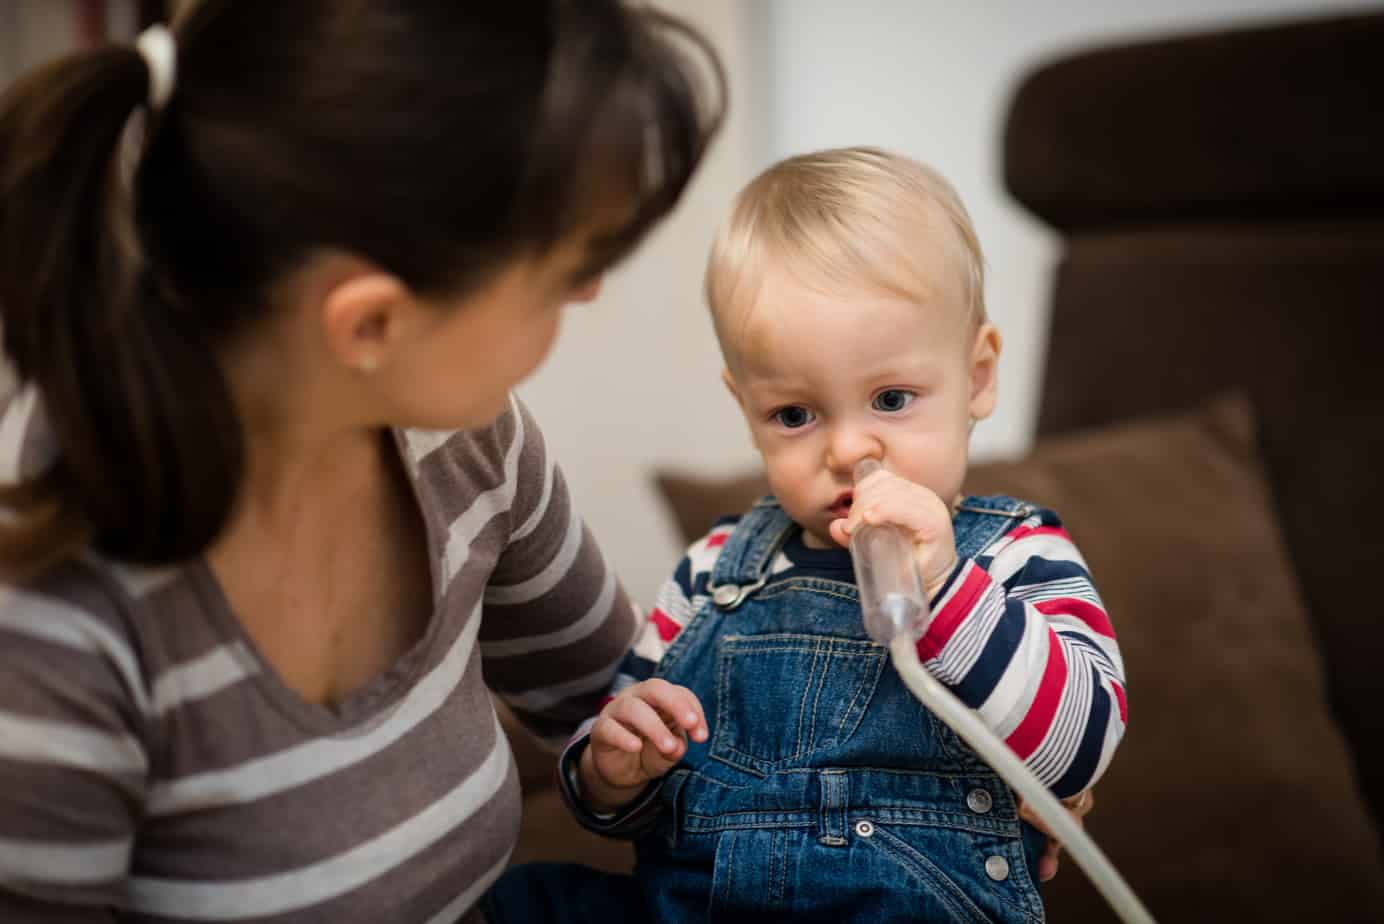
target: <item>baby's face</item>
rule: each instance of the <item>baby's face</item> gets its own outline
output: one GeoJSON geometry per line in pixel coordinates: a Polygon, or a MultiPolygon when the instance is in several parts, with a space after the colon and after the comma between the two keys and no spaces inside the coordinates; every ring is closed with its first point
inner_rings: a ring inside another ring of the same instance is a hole
{"type": "Polygon", "coordinates": [[[799,283],[788,273],[772,271],[765,276],[752,306],[725,325],[735,343],[727,343],[728,378],[765,462],[770,485],[786,512],[805,529],[807,543],[821,547],[833,545],[827,525],[849,510],[855,463],[866,457],[878,458],[888,470],[928,487],[949,504],[959,495],[966,468],[971,423],[992,410],[998,337],[988,323],[977,330],[951,289],[940,290],[935,304],[922,304],[874,291],[830,295],[799,283]]]}

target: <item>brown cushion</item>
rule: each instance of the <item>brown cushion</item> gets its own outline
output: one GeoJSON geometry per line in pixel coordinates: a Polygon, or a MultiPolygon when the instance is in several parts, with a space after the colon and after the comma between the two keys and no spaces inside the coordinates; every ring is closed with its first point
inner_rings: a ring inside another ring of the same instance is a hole
{"type": "Polygon", "coordinates": [[[1305,219],[1377,216],[1384,202],[1384,168],[1378,153],[1384,145],[1384,120],[1366,115],[1377,109],[1376,93],[1384,78],[1384,16],[1373,10],[1367,14],[1288,22],[1265,27],[1204,31],[1162,40],[1146,40],[1065,55],[1024,78],[1010,103],[1004,141],[1005,180],[1016,198],[1057,228],[1069,231],[1180,219],[1305,219]]]}
{"type": "MultiPolygon", "coordinates": [[[[1384,905],[1384,864],[1375,830],[1356,787],[1342,737],[1327,709],[1320,659],[1271,509],[1246,401],[1224,398],[1203,409],[1064,436],[1042,443],[1026,461],[973,465],[966,489],[977,494],[1008,493],[1057,509],[1084,553],[1119,634],[1128,676],[1130,731],[1096,790],[1097,808],[1088,821],[1093,835],[1156,916],[1165,921],[1351,921],[1372,919],[1384,905]]],[[[658,479],[684,532],[690,535],[764,486],[754,474],[722,483],[663,472],[658,479]]],[[[1111,919],[1083,874],[1068,861],[1057,879],[1043,888],[1052,921],[1111,919]]]]}

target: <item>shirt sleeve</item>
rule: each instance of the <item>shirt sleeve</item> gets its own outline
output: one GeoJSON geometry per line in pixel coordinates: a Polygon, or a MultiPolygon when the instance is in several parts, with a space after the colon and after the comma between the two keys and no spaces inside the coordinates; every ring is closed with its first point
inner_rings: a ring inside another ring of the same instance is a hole
{"type": "Polygon", "coordinates": [[[932,602],[933,617],[917,646],[920,660],[991,728],[1058,797],[1072,796],[1091,786],[1102,775],[1124,733],[1127,717],[1124,667],[1110,620],[1081,554],[1055,514],[1042,509],[1010,531],[977,559],[962,560],[932,602]]]}
{"type": "MultiPolygon", "coordinates": [[[[623,659],[613,681],[600,702],[601,708],[623,689],[653,676],[664,655],[707,598],[707,588],[714,563],[736,523],[736,518],[728,518],[718,523],[709,534],[692,545],[679,563],[671,578],[664,582],[643,625],[636,645],[623,659]]],[[[581,791],[577,769],[581,755],[589,743],[589,730],[595,719],[591,716],[582,724],[563,750],[558,769],[558,784],[565,800],[579,822],[587,829],[606,836],[624,838],[636,836],[654,822],[658,807],[657,794],[662,781],[654,781],[635,799],[616,813],[604,814],[592,812],[581,791]]]]}
{"type": "Polygon", "coordinates": [[[137,824],[142,814],[149,769],[145,717],[148,708],[137,658],[115,618],[34,590],[0,586],[0,920],[8,922],[113,922],[115,908],[123,905],[137,824]]]}
{"type": "Polygon", "coordinates": [[[512,415],[517,455],[507,522],[508,532],[485,591],[480,641],[486,681],[539,740],[556,752],[571,736],[581,720],[596,710],[635,636],[639,616],[571,502],[561,470],[548,455],[541,433],[530,413],[516,400],[512,415]]]}

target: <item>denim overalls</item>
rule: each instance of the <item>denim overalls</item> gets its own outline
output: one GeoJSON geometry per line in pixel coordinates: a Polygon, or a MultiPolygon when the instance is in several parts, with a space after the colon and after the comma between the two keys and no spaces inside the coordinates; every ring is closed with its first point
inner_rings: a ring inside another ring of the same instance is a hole
{"type": "MultiPolygon", "coordinates": [[[[711,735],[705,744],[692,743],[685,758],[664,780],[659,824],[638,840],[638,879],[654,919],[665,922],[738,920],[1040,922],[1044,919],[1034,871],[1043,836],[1018,818],[1009,787],[901,685],[884,648],[865,636],[854,583],[803,576],[765,579],[775,555],[796,527],[773,498],[764,498],[740,521],[714,565],[707,601],[661,659],[656,675],[694,690],[705,709],[711,735]]],[[[972,558],[1034,509],[1008,497],[968,498],[953,519],[959,556],[972,558]]]]}

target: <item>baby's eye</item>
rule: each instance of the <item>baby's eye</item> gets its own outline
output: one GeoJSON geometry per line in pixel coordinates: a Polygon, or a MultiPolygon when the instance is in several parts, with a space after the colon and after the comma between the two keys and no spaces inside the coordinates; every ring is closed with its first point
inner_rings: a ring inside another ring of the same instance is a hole
{"type": "Polygon", "coordinates": [[[874,409],[891,413],[900,411],[907,407],[916,397],[915,393],[901,389],[888,389],[879,393],[875,398],[872,405],[874,409]]]}
{"type": "Polygon", "coordinates": [[[803,427],[812,421],[814,415],[808,410],[800,406],[789,406],[776,411],[772,418],[785,428],[792,429],[803,427]]]}

